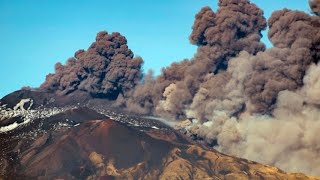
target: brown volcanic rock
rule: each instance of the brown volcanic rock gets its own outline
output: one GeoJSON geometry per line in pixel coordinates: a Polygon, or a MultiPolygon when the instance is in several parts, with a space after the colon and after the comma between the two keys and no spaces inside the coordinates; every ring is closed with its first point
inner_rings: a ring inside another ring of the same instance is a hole
{"type": "MultiPolygon", "coordinates": [[[[33,158],[24,168],[23,174],[30,176],[39,176],[44,175],[50,177],[70,177],[83,178],[90,174],[96,174],[101,171],[101,168],[111,163],[115,170],[120,169],[127,169],[146,161],[150,167],[160,166],[161,159],[172,149],[173,145],[165,141],[154,139],[139,131],[129,128],[111,120],[94,120],[86,123],[76,128],[62,137],[56,139],[55,142],[46,147],[33,158]],[[41,173],[45,171],[45,175],[41,173]]],[[[107,175],[109,174],[102,173],[100,175],[107,175]]]]}
{"type": "MultiPolygon", "coordinates": [[[[68,118],[81,123],[79,126],[72,126],[71,129],[66,128],[58,129],[46,128],[51,126],[41,126],[47,131],[29,137],[25,136],[13,145],[8,146],[7,152],[13,152],[1,161],[1,168],[5,179],[102,179],[308,179],[310,178],[302,174],[289,174],[282,171],[277,168],[263,165],[250,161],[225,155],[213,150],[191,142],[180,134],[169,128],[159,129],[137,126],[130,126],[126,122],[121,123],[106,118],[98,117],[101,116],[88,109],[73,109],[49,118],[42,122],[55,123],[60,119],[68,118]],[[88,120],[97,118],[101,120],[88,120]]],[[[17,134],[35,130],[35,129],[24,127],[13,133],[6,134],[7,139],[13,138],[17,134]]],[[[0,137],[5,137],[1,133],[0,137]]],[[[7,143],[14,141],[7,141],[7,143]]]]}

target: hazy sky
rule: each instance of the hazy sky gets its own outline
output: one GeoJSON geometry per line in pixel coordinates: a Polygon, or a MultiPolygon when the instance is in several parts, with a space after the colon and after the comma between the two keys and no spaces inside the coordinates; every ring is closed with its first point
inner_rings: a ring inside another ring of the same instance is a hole
{"type": "MultiPolygon", "coordinates": [[[[144,70],[152,68],[156,73],[160,72],[161,67],[167,66],[173,62],[192,57],[196,49],[188,40],[195,14],[204,6],[208,5],[216,10],[218,0],[103,0],[5,0],[0,0],[0,98],[5,95],[24,86],[38,87],[44,80],[46,74],[53,71],[54,64],[58,61],[63,62],[74,54],[77,49],[87,49],[94,40],[97,32],[104,30],[111,32],[117,31],[127,37],[129,47],[135,54],[141,56],[145,60],[144,70]]],[[[307,0],[251,0],[265,11],[267,19],[273,11],[286,7],[290,9],[297,9],[309,12],[307,0]]],[[[263,41],[271,46],[265,36],[263,41]]]]}

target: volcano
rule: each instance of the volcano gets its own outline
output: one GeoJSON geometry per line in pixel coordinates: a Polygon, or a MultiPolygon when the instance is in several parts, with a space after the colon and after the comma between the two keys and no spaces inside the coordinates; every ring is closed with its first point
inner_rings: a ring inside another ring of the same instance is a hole
{"type": "Polygon", "coordinates": [[[87,50],[81,49],[63,63],[59,62],[55,64],[54,71],[48,74],[42,84],[34,88],[27,86],[0,99],[0,179],[180,179],[320,179],[307,175],[320,176],[320,140],[318,134],[320,127],[320,29],[319,0],[309,1],[311,13],[297,10],[284,9],[273,11],[267,21],[262,8],[248,0],[219,0],[216,10],[208,6],[204,7],[196,14],[189,39],[191,44],[198,46],[194,56],[164,68],[158,76],[154,76],[152,72],[145,74],[142,69],[144,61],[129,48],[126,37],[118,32],[99,31],[87,50]],[[271,44],[268,48],[261,40],[266,29],[271,44]]]}

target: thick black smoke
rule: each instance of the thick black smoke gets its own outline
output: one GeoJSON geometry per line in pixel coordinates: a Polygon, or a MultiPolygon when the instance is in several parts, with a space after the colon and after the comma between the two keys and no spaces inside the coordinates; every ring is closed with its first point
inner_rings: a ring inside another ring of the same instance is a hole
{"type": "Polygon", "coordinates": [[[193,29],[190,39],[191,43],[201,46],[209,45],[210,46],[217,46],[223,49],[232,56],[236,55],[239,51],[244,50],[250,53],[254,54],[265,49],[265,45],[260,42],[261,35],[261,31],[265,29],[266,25],[266,21],[263,15],[263,11],[253,4],[245,0],[220,0],[218,12],[216,14],[208,7],[204,7],[197,15],[192,29],[193,29]]]}
{"type": "Polygon", "coordinates": [[[274,12],[268,22],[270,30],[268,31],[269,38],[275,47],[270,49],[265,52],[258,53],[254,61],[254,71],[249,79],[245,82],[246,92],[255,106],[254,112],[270,112],[274,107],[279,92],[285,90],[293,90],[297,89],[303,85],[303,78],[307,69],[312,62],[318,63],[320,56],[320,21],[318,17],[309,15],[303,12],[285,9],[283,10],[274,12]]]}
{"type": "Polygon", "coordinates": [[[135,86],[141,80],[141,68],[143,61],[140,57],[135,57],[132,51],[128,47],[126,38],[119,33],[108,34],[105,30],[97,34],[96,41],[91,45],[87,51],[81,50],[77,51],[74,57],[68,59],[65,65],[58,63],[55,66],[55,73],[47,75],[46,80],[40,87],[42,89],[64,95],[71,93],[78,90],[87,92],[94,97],[100,97],[110,99],[116,99],[119,94],[125,94],[135,86]]]}

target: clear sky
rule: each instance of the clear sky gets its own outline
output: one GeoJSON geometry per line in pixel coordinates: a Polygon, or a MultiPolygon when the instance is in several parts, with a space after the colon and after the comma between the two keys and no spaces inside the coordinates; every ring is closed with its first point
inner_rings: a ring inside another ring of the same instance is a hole
{"type": "MultiPolygon", "coordinates": [[[[70,57],[79,49],[87,49],[94,40],[97,32],[104,30],[111,32],[117,31],[127,37],[129,47],[135,54],[141,56],[145,60],[144,70],[152,69],[159,74],[161,67],[169,66],[172,62],[192,57],[196,50],[195,46],[191,45],[188,40],[195,14],[204,6],[208,5],[216,11],[218,0],[93,0],[0,0],[0,98],[7,94],[24,86],[38,87],[45,80],[45,75],[53,71],[54,64],[59,61],[63,62],[70,57]]],[[[297,9],[308,12],[309,10],[307,0],[251,0],[265,11],[265,17],[269,17],[272,11],[284,8],[297,9]]],[[[262,40],[269,46],[271,45],[265,36],[262,40]]]]}

